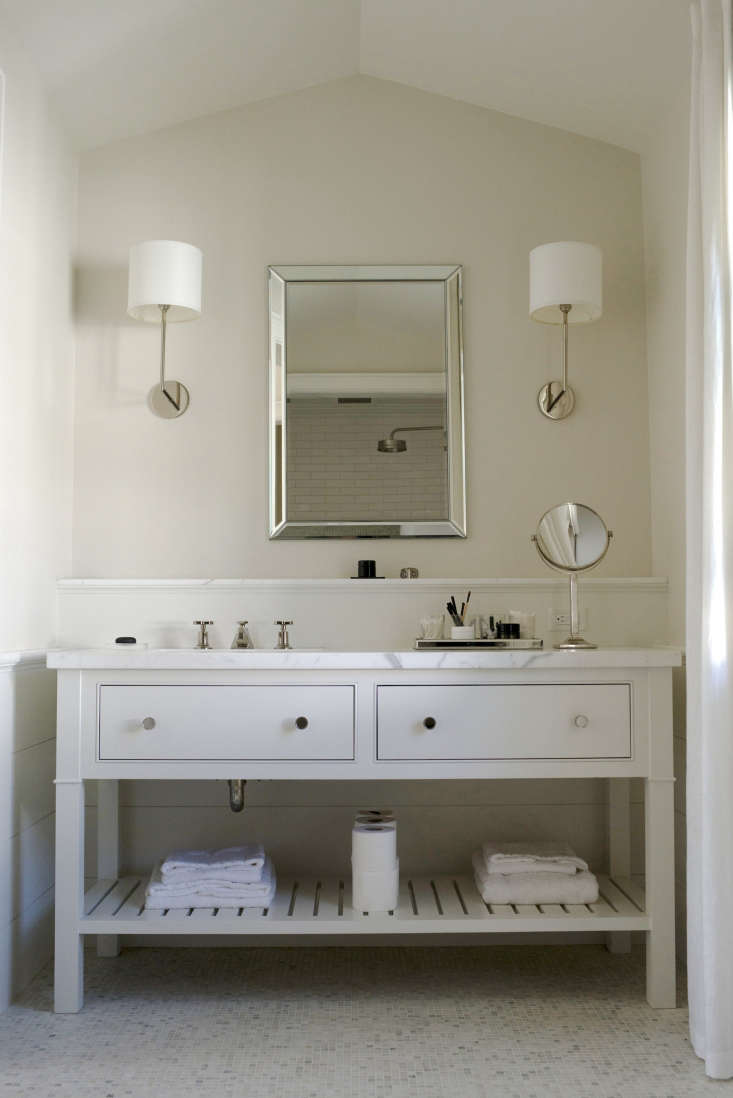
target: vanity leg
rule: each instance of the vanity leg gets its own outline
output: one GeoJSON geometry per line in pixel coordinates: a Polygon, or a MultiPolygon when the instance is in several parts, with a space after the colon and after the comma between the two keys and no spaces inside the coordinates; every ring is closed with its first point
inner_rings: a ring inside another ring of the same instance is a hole
{"type": "Polygon", "coordinates": [[[652,929],[646,932],[646,970],[647,1000],[652,1007],[674,1008],[676,1004],[675,905],[674,866],[674,778],[653,779],[645,780],[646,862],[646,908],[651,918],[652,929]]]}
{"type": "Polygon", "coordinates": [[[674,791],[672,699],[672,671],[666,668],[649,670],[649,727],[650,731],[648,776],[645,781],[645,844],[646,910],[650,918],[651,929],[646,933],[647,1000],[651,1006],[673,1008],[676,1004],[674,826],[674,791]]]}
{"type": "MultiPolygon", "coordinates": [[[[119,875],[119,783],[115,780],[99,780],[97,784],[97,875],[99,879],[117,879],[119,875]]],[[[98,935],[97,940],[97,952],[100,957],[114,957],[119,955],[120,949],[118,935],[98,935]]]]}
{"type": "Polygon", "coordinates": [[[67,780],[56,784],[56,837],[54,1010],[59,1013],[77,1013],[83,1006],[83,937],[79,932],[79,920],[83,912],[84,892],[84,783],[80,780],[67,780]]]}
{"type": "MultiPolygon", "coordinates": [[[[631,877],[631,857],[630,780],[626,778],[609,778],[608,803],[609,858],[610,877],[614,879],[631,877]]],[[[606,934],[607,949],[613,953],[629,953],[631,949],[631,933],[627,931],[617,931],[606,934]]]]}

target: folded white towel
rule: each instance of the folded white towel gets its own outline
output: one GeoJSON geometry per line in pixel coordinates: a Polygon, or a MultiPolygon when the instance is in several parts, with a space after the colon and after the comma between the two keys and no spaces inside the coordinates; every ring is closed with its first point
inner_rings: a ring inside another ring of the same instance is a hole
{"type": "Polygon", "coordinates": [[[256,877],[243,880],[224,880],[202,874],[195,875],[183,880],[176,879],[172,880],[166,879],[161,872],[154,882],[155,886],[153,891],[159,891],[163,890],[168,894],[172,895],[176,894],[187,895],[193,892],[214,893],[223,895],[230,894],[234,895],[250,889],[257,889],[263,882],[263,870],[258,870],[256,877]]]}
{"type": "Polygon", "coordinates": [[[172,852],[163,862],[161,868],[164,880],[168,880],[174,874],[184,874],[204,871],[207,878],[234,879],[231,872],[261,871],[265,863],[265,853],[261,843],[250,843],[245,845],[214,850],[186,850],[172,852]]]}
{"type": "Polygon", "coordinates": [[[189,889],[193,886],[198,887],[204,882],[213,882],[222,885],[229,885],[238,886],[242,884],[257,883],[262,879],[263,867],[247,867],[240,869],[229,869],[219,871],[215,869],[205,869],[189,870],[177,869],[166,872],[161,866],[161,874],[162,880],[167,886],[179,888],[189,889]]]}
{"type": "Polygon", "coordinates": [[[484,902],[492,904],[589,904],[598,901],[598,883],[596,878],[589,870],[577,871],[574,875],[540,871],[504,875],[488,873],[482,851],[476,850],[472,859],[476,886],[484,902]]]}
{"type": "Polygon", "coordinates": [[[229,882],[207,880],[204,886],[188,885],[186,891],[167,885],[163,882],[160,864],[156,866],[146,887],[146,907],[153,909],[176,909],[225,907],[238,908],[248,907],[265,908],[270,906],[276,891],[276,874],[271,860],[266,858],[261,878],[258,882],[240,883],[234,886],[229,882]]]}
{"type": "Polygon", "coordinates": [[[194,894],[198,892],[204,892],[208,895],[219,895],[223,897],[242,894],[260,896],[268,893],[274,873],[273,863],[270,858],[266,858],[258,880],[253,882],[235,883],[202,876],[199,881],[186,883],[182,889],[181,885],[168,883],[163,879],[162,868],[160,862],[154,869],[147,887],[146,892],[151,895],[162,894],[171,895],[184,891],[188,894],[194,894]]]}
{"type": "Polygon", "coordinates": [[[588,865],[567,843],[538,840],[537,841],[487,842],[483,844],[481,851],[488,873],[505,875],[541,871],[551,873],[574,875],[578,871],[588,871],[588,865]]]}

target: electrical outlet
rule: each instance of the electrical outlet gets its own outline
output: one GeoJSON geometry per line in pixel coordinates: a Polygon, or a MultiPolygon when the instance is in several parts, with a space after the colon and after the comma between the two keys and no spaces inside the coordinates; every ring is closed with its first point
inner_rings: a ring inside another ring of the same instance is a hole
{"type": "MultiPolygon", "coordinates": [[[[551,608],[548,612],[548,627],[550,631],[567,631],[570,627],[570,615],[569,611],[561,611],[551,608]]],[[[579,615],[579,629],[581,633],[588,628],[588,616],[586,608],[581,608],[579,615]]]]}

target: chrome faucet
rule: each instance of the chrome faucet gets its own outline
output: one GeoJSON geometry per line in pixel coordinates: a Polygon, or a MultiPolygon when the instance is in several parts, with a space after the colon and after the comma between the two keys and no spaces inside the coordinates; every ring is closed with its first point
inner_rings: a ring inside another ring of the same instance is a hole
{"type": "Polygon", "coordinates": [[[209,640],[207,627],[212,624],[214,624],[214,622],[210,620],[196,620],[192,623],[200,627],[198,640],[196,648],[204,650],[210,649],[211,647],[209,640]]]}
{"type": "Polygon", "coordinates": [[[276,649],[283,650],[290,649],[291,647],[289,640],[287,627],[293,624],[293,621],[283,620],[276,620],[275,623],[280,627],[276,649]]]}
{"type": "Polygon", "coordinates": [[[240,620],[238,623],[238,630],[231,645],[231,649],[250,649],[254,647],[251,637],[247,628],[248,620],[240,620]]]}

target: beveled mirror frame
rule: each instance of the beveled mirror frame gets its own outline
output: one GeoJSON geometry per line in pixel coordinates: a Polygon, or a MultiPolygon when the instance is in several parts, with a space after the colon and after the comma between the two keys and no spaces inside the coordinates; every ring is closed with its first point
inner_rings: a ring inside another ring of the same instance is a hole
{"type": "Polygon", "coordinates": [[[434,537],[466,537],[465,447],[462,315],[462,266],[450,265],[335,266],[327,265],[280,265],[268,267],[269,338],[268,345],[268,525],[270,539],[434,537]],[[294,283],[373,282],[429,281],[442,283],[444,296],[446,391],[446,430],[448,473],[448,505],[446,519],[438,521],[324,521],[320,523],[288,521],[287,511],[287,286],[294,283]]]}

